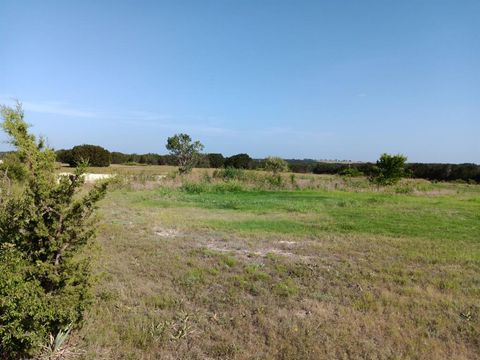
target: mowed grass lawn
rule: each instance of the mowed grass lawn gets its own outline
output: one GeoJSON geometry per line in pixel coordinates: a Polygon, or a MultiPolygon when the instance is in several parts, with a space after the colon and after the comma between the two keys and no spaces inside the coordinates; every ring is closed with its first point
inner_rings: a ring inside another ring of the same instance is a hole
{"type": "Polygon", "coordinates": [[[450,185],[455,192],[411,195],[369,191],[362,192],[315,190],[269,191],[206,184],[181,188],[161,187],[151,190],[113,190],[102,204],[102,218],[99,233],[98,280],[95,303],[82,330],[76,336],[75,343],[84,358],[129,359],[480,359],[480,186],[450,185]]]}

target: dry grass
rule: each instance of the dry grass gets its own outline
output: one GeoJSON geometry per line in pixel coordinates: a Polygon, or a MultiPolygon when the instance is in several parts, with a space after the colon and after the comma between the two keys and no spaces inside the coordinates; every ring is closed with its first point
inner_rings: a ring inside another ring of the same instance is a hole
{"type": "MultiPolygon", "coordinates": [[[[480,219],[479,187],[415,182],[416,192],[409,191],[409,195],[390,195],[391,190],[369,188],[367,184],[347,188],[349,179],[330,177],[304,177],[311,187],[338,200],[326,199],[326,207],[308,211],[311,204],[289,199],[285,200],[291,207],[286,211],[283,192],[267,192],[264,199],[272,198],[271,203],[255,203],[257,197],[250,194],[186,194],[179,189],[182,180],[172,177],[164,181],[162,189],[147,190],[139,183],[112,192],[102,205],[103,219],[99,231],[100,253],[97,266],[99,277],[95,303],[82,330],[72,340],[88,359],[478,359],[480,347],[480,247],[475,219],[480,219]],[[440,201],[435,215],[448,222],[450,214],[465,217],[465,225],[458,225],[451,237],[437,238],[427,228],[413,234],[393,234],[387,225],[391,218],[382,218],[371,228],[363,226],[369,219],[360,219],[363,231],[353,229],[345,231],[338,222],[314,234],[300,229],[288,232],[274,226],[287,219],[301,223],[330,221],[332,215],[326,211],[332,207],[337,217],[360,206],[358,211],[370,211],[362,202],[363,197],[378,195],[400,228],[410,218],[404,217],[411,211],[430,211],[431,201],[440,201]],[[243,224],[260,218],[273,226],[227,230],[224,225],[239,222],[243,224]],[[385,234],[376,234],[373,227],[382,226],[385,220],[385,234]],[[390,196],[395,200],[398,216],[390,208],[390,196]],[[469,221],[468,211],[479,211],[469,221]]],[[[188,181],[202,181],[205,170],[197,170],[188,181]]]]}

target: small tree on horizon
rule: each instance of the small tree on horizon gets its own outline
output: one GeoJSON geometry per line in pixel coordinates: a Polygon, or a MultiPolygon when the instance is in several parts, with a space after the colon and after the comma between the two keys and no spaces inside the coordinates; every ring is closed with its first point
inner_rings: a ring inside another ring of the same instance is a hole
{"type": "Polygon", "coordinates": [[[111,162],[111,156],[109,151],[102,147],[95,145],[85,144],[74,146],[70,151],[70,157],[66,157],[69,161],[69,165],[73,167],[78,166],[84,163],[88,163],[89,166],[108,167],[111,162]]]}
{"type": "Polygon", "coordinates": [[[179,172],[182,174],[189,173],[195,165],[196,162],[200,153],[204,149],[204,145],[198,141],[193,142],[189,135],[184,133],[180,133],[168,138],[166,146],[167,150],[169,150],[171,155],[175,156],[177,160],[179,168],[179,172]]]}
{"type": "Polygon", "coordinates": [[[373,176],[371,177],[371,181],[380,185],[391,185],[397,183],[406,174],[405,169],[405,165],[408,158],[401,154],[393,155],[383,153],[377,162],[373,170],[374,172],[373,176]]]}

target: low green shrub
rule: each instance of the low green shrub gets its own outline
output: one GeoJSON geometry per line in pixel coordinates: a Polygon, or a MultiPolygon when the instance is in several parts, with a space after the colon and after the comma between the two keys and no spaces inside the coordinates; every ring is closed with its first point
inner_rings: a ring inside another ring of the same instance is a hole
{"type": "Polygon", "coordinates": [[[4,244],[0,249],[0,358],[16,358],[34,355],[35,351],[44,343],[49,331],[48,325],[55,318],[54,309],[49,305],[43,288],[38,280],[31,276],[32,266],[12,244],[4,244]]]}
{"type": "Polygon", "coordinates": [[[224,169],[215,170],[213,174],[214,179],[215,178],[220,178],[224,180],[246,180],[247,177],[246,172],[244,169],[236,168],[232,167],[228,167],[224,169]]]}

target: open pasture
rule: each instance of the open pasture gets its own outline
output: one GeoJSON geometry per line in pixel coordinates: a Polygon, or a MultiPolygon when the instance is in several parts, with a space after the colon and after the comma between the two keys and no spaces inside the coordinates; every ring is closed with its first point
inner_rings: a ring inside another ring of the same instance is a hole
{"type": "Polygon", "coordinates": [[[94,308],[87,314],[85,326],[71,341],[84,358],[131,359],[474,359],[479,357],[480,342],[480,186],[465,184],[433,184],[425,181],[405,180],[397,187],[385,189],[370,186],[365,179],[344,179],[333,176],[284,176],[280,186],[267,185],[258,174],[243,179],[221,180],[198,168],[187,178],[177,177],[159,167],[141,167],[137,171],[150,175],[168,174],[163,181],[135,178],[119,183],[103,202],[97,261],[98,280],[94,308]]]}

